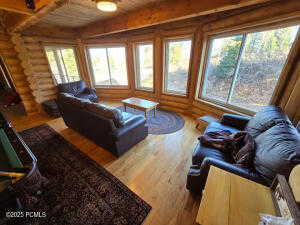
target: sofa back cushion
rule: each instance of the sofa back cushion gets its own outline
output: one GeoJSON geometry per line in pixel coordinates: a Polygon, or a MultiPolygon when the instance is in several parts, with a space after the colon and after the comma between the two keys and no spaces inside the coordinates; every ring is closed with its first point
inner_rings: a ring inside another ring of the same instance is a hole
{"type": "Polygon", "coordinates": [[[86,99],[81,99],[76,97],[71,94],[67,93],[60,93],[59,96],[59,100],[61,100],[65,102],[65,103],[69,103],[74,105],[75,106],[82,108],[86,108],[85,107],[89,102],[90,104],[90,101],[86,99]]]}
{"type": "Polygon", "coordinates": [[[282,123],[291,124],[290,120],[288,118],[280,108],[276,106],[267,106],[265,107],[256,114],[248,123],[245,129],[248,132],[255,138],[259,135],[277,124],[282,123]]]}
{"type": "Polygon", "coordinates": [[[125,123],[122,113],[119,109],[101,104],[97,103],[90,103],[86,105],[86,110],[87,110],[97,115],[99,115],[108,119],[114,120],[113,121],[114,123],[117,128],[123,127],[125,123]]]}
{"type": "Polygon", "coordinates": [[[300,135],[296,128],[292,125],[284,123],[277,124],[258,136],[255,140],[256,146],[256,151],[254,161],[254,166],[257,171],[264,177],[271,182],[277,173],[284,175],[288,177],[292,169],[295,165],[300,164],[300,135]]]}
{"type": "Polygon", "coordinates": [[[68,93],[70,93],[76,96],[77,95],[83,92],[87,86],[86,85],[84,81],[80,80],[80,81],[73,82],[61,84],[58,85],[58,88],[59,92],[68,93]]]}

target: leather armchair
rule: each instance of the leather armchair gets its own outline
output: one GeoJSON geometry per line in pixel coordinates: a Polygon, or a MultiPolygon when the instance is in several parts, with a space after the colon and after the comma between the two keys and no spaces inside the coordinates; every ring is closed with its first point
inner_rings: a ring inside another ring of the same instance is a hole
{"type": "Polygon", "coordinates": [[[280,108],[275,106],[266,106],[255,115],[255,117],[240,116],[229,114],[224,114],[220,122],[213,122],[208,125],[204,133],[227,130],[231,132],[246,131],[254,138],[256,146],[255,155],[253,162],[253,169],[248,169],[242,168],[234,164],[234,161],[230,154],[225,153],[216,149],[207,147],[198,142],[192,154],[192,165],[188,173],[186,186],[191,192],[198,193],[202,193],[209,172],[210,166],[214,166],[264,185],[270,185],[276,174],[281,174],[288,177],[291,170],[294,166],[300,163],[300,135],[296,128],[293,126],[288,118],[280,108]]]}
{"type": "Polygon", "coordinates": [[[252,117],[240,116],[232,114],[224,113],[221,119],[221,124],[228,126],[234,127],[235,128],[239,130],[243,130],[247,127],[246,126],[251,118],[252,117]]]}
{"type": "Polygon", "coordinates": [[[72,95],[78,98],[91,100],[89,101],[97,103],[99,102],[99,99],[97,95],[96,94],[96,89],[92,88],[90,88],[86,85],[84,81],[80,80],[75,82],[60,84],[58,85],[58,89],[60,93],[67,93],[72,95]]]}

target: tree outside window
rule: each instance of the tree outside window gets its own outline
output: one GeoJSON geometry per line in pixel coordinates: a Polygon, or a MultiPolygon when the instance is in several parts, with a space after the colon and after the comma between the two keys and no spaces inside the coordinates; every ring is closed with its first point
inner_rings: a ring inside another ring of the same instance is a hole
{"type": "Polygon", "coordinates": [[[64,47],[50,46],[46,46],[45,49],[49,64],[54,77],[57,84],[63,83],[67,83],[77,81],[81,80],[80,79],[80,73],[79,75],[78,67],[75,54],[75,49],[72,47],[64,47]]]}
{"type": "Polygon", "coordinates": [[[205,99],[246,109],[253,112],[257,111],[262,107],[269,104],[279,78],[299,29],[299,26],[288,27],[258,32],[247,33],[243,33],[226,37],[212,38],[209,42],[209,50],[206,67],[203,88],[199,96],[205,99]]]}

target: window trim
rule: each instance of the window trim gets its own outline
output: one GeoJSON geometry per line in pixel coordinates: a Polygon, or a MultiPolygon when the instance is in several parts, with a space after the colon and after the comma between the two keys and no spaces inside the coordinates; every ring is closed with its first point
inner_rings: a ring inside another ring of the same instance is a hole
{"type": "Polygon", "coordinates": [[[133,55],[134,73],[134,80],[135,84],[134,86],[135,90],[151,92],[152,93],[156,92],[155,91],[155,42],[152,40],[148,40],[150,41],[144,41],[134,42],[133,45],[133,55]],[[153,64],[152,68],[153,76],[153,86],[152,88],[142,87],[138,87],[138,81],[139,75],[137,71],[138,71],[137,56],[137,48],[139,45],[143,45],[144,44],[152,44],[153,48],[153,64]]]}
{"type": "MultiPolygon", "coordinates": [[[[280,24],[276,23],[260,24],[248,27],[237,29],[229,29],[221,31],[213,31],[204,33],[201,56],[198,75],[197,86],[195,90],[195,100],[201,102],[207,103],[208,104],[212,104],[216,107],[220,106],[220,108],[225,108],[249,115],[254,115],[257,113],[254,111],[231,104],[229,104],[213,99],[207,98],[202,95],[202,92],[204,88],[205,74],[207,66],[208,59],[211,46],[211,40],[218,38],[228,37],[240,34],[241,35],[246,36],[250,33],[266,31],[299,25],[300,26],[300,21],[299,20],[295,21],[282,21],[280,24]]],[[[284,64],[280,75],[269,102],[269,104],[274,104],[276,100],[275,97],[275,93],[278,93],[278,88],[286,81],[282,77],[290,57],[295,45],[296,41],[294,41],[290,49],[290,51],[284,64]]],[[[300,36],[300,27],[298,31],[295,40],[300,36]]]]}
{"type": "Polygon", "coordinates": [[[90,77],[92,84],[95,88],[114,89],[130,89],[129,71],[128,70],[129,67],[128,62],[128,49],[126,44],[122,43],[117,43],[113,44],[94,44],[90,45],[90,44],[85,45],[86,58],[88,70],[88,73],[90,77]],[[125,48],[125,55],[126,65],[127,81],[127,85],[98,85],[96,84],[91,61],[89,49],[92,48],[119,48],[117,47],[121,47],[125,48]]]}
{"type": "Polygon", "coordinates": [[[162,81],[162,94],[167,95],[182,97],[187,98],[189,97],[189,91],[191,75],[192,62],[193,57],[194,39],[194,35],[186,35],[184,36],[179,36],[163,38],[163,47],[162,45],[163,51],[163,56],[162,81]],[[167,49],[167,45],[169,42],[176,41],[185,41],[187,40],[191,41],[191,46],[189,64],[188,68],[187,87],[185,93],[181,92],[173,91],[167,91],[167,65],[167,56],[168,52],[167,49]]]}
{"type": "Polygon", "coordinates": [[[80,66],[79,61],[78,54],[78,50],[76,45],[66,44],[56,44],[46,43],[48,44],[43,44],[43,51],[48,63],[49,70],[51,73],[51,75],[55,85],[58,85],[58,83],[56,79],[54,74],[53,74],[49,60],[47,56],[46,49],[47,48],[56,49],[67,48],[71,48],[73,49],[76,63],[77,69],[79,76],[80,80],[83,80],[80,66]]]}

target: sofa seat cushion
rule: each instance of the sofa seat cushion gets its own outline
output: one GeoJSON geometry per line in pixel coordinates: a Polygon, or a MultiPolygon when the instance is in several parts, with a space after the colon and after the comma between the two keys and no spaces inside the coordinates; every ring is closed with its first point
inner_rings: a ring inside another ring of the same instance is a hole
{"type": "Polygon", "coordinates": [[[133,117],[134,115],[130,113],[126,112],[122,112],[122,115],[124,122],[125,123],[133,117]]]}
{"type": "Polygon", "coordinates": [[[257,171],[265,178],[269,181],[272,181],[277,173],[281,174],[287,177],[289,176],[290,172],[295,165],[300,164],[300,135],[295,127],[289,124],[280,123],[274,126],[258,136],[255,140],[256,144],[256,150],[254,162],[254,166],[257,171]]]}
{"type": "Polygon", "coordinates": [[[226,154],[216,149],[211,148],[203,146],[200,142],[198,142],[192,154],[192,164],[195,165],[201,165],[204,158],[208,157],[218,159],[227,162],[231,162],[233,161],[232,158],[230,154],[226,154]]]}
{"type": "Polygon", "coordinates": [[[81,93],[75,96],[82,99],[87,99],[93,102],[97,103],[98,101],[98,97],[93,94],[89,93],[81,93]]]}
{"type": "Polygon", "coordinates": [[[255,115],[248,123],[245,129],[248,132],[255,138],[262,133],[272,127],[276,125],[276,124],[283,123],[291,124],[290,120],[288,118],[284,113],[281,108],[280,108],[276,106],[266,106],[255,115]]]}
{"type": "Polygon", "coordinates": [[[229,132],[233,133],[241,131],[237,129],[236,128],[224,125],[218,122],[213,122],[211,123],[207,126],[207,127],[205,131],[205,133],[209,132],[224,131],[231,131],[229,132]]]}
{"type": "MultiPolygon", "coordinates": [[[[219,150],[203,146],[200,142],[199,142],[194,150],[192,157],[192,161],[193,165],[201,165],[201,164],[205,157],[209,157],[219,159],[223,161],[229,162],[233,162],[231,155],[229,154],[225,154],[219,150]]],[[[207,127],[205,131],[205,133],[209,132],[224,131],[229,131],[233,133],[238,132],[239,130],[235,128],[221,124],[217,122],[211,122],[207,127]]]]}
{"type": "Polygon", "coordinates": [[[122,113],[119,109],[101,104],[97,103],[92,103],[92,102],[86,105],[86,109],[91,112],[106,118],[109,119],[113,120],[114,123],[117,128],[123,127],[125,123],[122,113]]]}

